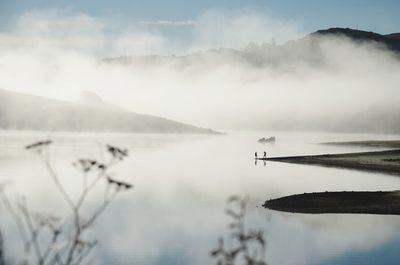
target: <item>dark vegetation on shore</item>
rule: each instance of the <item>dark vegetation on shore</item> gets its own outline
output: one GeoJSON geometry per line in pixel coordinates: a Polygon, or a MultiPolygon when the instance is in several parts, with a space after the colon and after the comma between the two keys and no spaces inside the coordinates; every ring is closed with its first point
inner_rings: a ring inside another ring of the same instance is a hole
{"type": "MultiPolygon", "coordinates": [[[[298,156],[274,157],[260,158],[260,160],[283,162],[290,163],[314,165],[352,169],[377,172],[382,173],[400,175],[400,149],[393,150],[361,152],[334,154],[312,155],[298,156]]],[[[379,148],[400,148],[400,141],[396,140],[391,140],[387,141],[359,141],[337,142],[322,143],[324,144],[368,147],[379,148]]]]}
{"type": "Polygon", "coordinates": [[[264,207],[269,209],[288,212],[317,214],[330,213],[336,213],[371,214],[394,215],[400,215],[400,191],[354,192],[349,192],[343,191],[341,192],[331,192],[309,193],[300,194],[283,197],[266,201],[263,206],[264,207]]]}
{"type": "Polygon", "coordinates": [[[321,143],[327,145],[347,146],[357,146],[364,147],[383,148],[399,148],[400,150],[400,140],[370,140],[366,141],[356,141],[336,142],[331,142],[321,143]]]}
{"type": "MultiPolygon", "coordinates": [[[[274,210],[289,212],[300,213],[320,214],[325,213],[338,213],[399,215],[400,215],[400,191],[342,191],[338,192],[329,192],[307,193],[294,195],[268,200],[264,203],[263,207],[274,210]]],[[[277,157],[260,159],[263,160],[315,165],[345,168],[370,171],[400,175],[400,150],[393,150],[336,154],[331,154],[308,156],[277,157]]],[[[400,148],[400,141],[396,140],[384,141],[373,141],[356,141],[323,143],[323,144],[336,145],[356,146],[380,148],[400,148]]]]}
{"type": "Polygon", "coordinates": [[[353,153],[333,154],[302,156],[274,157],[268,158],[259,158],[259,160],[273,161],[280,162],[300,164],[316,165],[320,166],[352,169],[376,172],[390,174],[400,175],[400,150],[390,150],[388,151],[364,152],[353,153]]]}

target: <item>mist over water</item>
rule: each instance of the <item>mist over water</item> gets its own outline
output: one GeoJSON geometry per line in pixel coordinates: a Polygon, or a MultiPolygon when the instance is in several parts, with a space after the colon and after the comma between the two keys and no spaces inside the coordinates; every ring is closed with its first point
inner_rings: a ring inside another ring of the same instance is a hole
{"type": "Polygon", "coordinates": [[[89,91],[96,93],[105,101],[135,112],[161,116],[200,126],[222,130],[231,129],[279,129],[351,131],[388,133],[399,131],[396,125],[399,101],[400,62],[396,54],[377,44],[355,42],[341,36],[301,38],[308,33],[301,31],[301,24],[249,10],[237,11],[212,10],[200,15],[196,21],[177,24],[162,22],[139,21],[128,30],[123,30],[115,26],[112,20],[66,11],[49,10],[28,12],[16,20],[14,28],[0,35],[0,70],[2,74],[0,88],[66,100],[78,100],[82,92],[89,91]],[[191,33],[189,41],[165,36],[160,28],[168,28],[186,25],[191,33]],[[120,58],[113,60],[101,60],[115,57],[120,58]]]}
{"type": "MultiPolygon", "coordinates": [[[[217,244],[219,237],[227,234],[229,219],[224,212],[226,199],[234,194],[250,197],[246,225],[263,229],[267,240],[267,262],[271,265],[310,265],[377,264],[370,256],[379,257],[383,264],[399,264],[400,220],[398,216],[351,215],[309,215],[275,212],[260,207],[266,200],[304,192],[400,190],[399,177],[360,171],[281,163],[253,161],[254,152],[266,152],[268,157],[370,151],[382,149],[318,144],[324,142],[364,140],[397,140],[400,132],[400,54],[378,43],[357,41],[340,35],[308,35],[301,23],[251,9],[231,10],[217,9],[207,10],[192,19],[177,21],[140,19],[125,26],[116,17],[99,17],[67,9],[30,10],[16,18],[6,30],[0,31],[0,129],[20,127],[1,127],[24,116],[33,125],[46,123],[34,118],[39,110],[29,111],[23,100],[18,110],[8,105],[18,101],[18,95],[11,101],[2,90],[73,102],[78,106],[91,108],[93,116],[85,117],[83,111],[74,114],[83,117],[95,128],[115,111],[122,116],[115,115],[111,120],[120,121],[125,111],[154,115],[193,125],[229,133],[222,135],[207,135],[210,131],[171,122],[156,118],[152,120],[164,134],[150,133],[83,133],[38,131],[0,131],[0,184],[10,181],[7,192],[26,195],[32,209],[65,215],[68,211],[45,168],[36,155],[23,150],[24,146],[42,139],[52,139],[51,160],[65,187],[72,196],[79,195],[83,180],[71,163],[78,158],[103,159],[103,146],[109,143],[129,149],[129,157],[110,173],[115,176],[134,184],[134,190],[121,195],[90,232],[101,242],[96,254],[98,264],[133,264],[146,265],[169,264],[215,264],[209,253],[217,244]],[[276,143],[263,145],[257,142],[260,137],[276,136],[276,143]],[[5,106],[12,110],[9,115],[2,115],[5,106]],[[175,129],[182,134],[166,134],[175,129]],[[200,132],[204,134],[183,134],[187,132],[200,132]]],[[[0,207],[0,229],[5,239],[5,254],[8,261],[20,255],[23,246],[16,236],[16,229],[0,207]]],[[[48,111],[48,123],[59,117],[68,118],[73,105],[55,101],[48,105],[39,103],[48,101],[35,98],[43,114],[50,107],[62,105],[60,113],[48,111]]],[[[99,188],[90,199],[86,211],[94,210],[104,194],[99,188]]],[[[141,116],[143,123],[132,128],[146,132],[149,120],[141,116]]],[[[78,130],[75,119],[69,119],[64,130],[78,130]]]]}
{"type": "MultiPolygon", "coordinates": [[[[212,264],[213,260],[209,256],[210,250],[216,246],[218,237],[227,233],[228,218],[224,213],[226,198],[233,194],[248,195],[252,198],[249,204],[247,226],[259,227],[265,231],[267,240],[267,261],[271,264],[341,264],[339,260],[359,255],[364,258],[370,252],[394,248],[398,245],[400,220],[397,216],[343,215],[309,215],[281,213],[260,208],[265,200],[297,193],[321,191],[354,190],[392,190],[400,188],[398,177],[349,170],[269,162],[254,164],[253,155],[255,149],[261,153],[265,149],[270,156],[343,152],[367,151],[371,149],[319,145],[315,143],[339,139],[344,141],[362,139],[394,139],[397,135],[376,135],[266,132],[247,133],[232,133],[226,136],[191,136],[115,134],[88,135],[63,133],[53,134],[54,144],[51,149],[52,161],[63,182],[71,194],[78,192],[82,177],[70,164],[78,157],[95,158],[101,156],[98,144],[110,142],[129,148],[132,152],[129,158],[112,171],[119,177],[134,184],[136,189],[120,196],[117,202],[107,210],[93,231],[101,243],[98,253],[99,264],[157,264],[168,259],[172,264],[212,264]],[[278,140],[275,145],[261,145],[254,140],[259,136],[274,134],[278,140]]],[[[12,180],[11,190],[28,196],[31,209],[62,214],[69,211],[56,191],[44,167],[36,156],[20,148],[38,136],[31,133],[14,133],[12,137],[7,132],[1,134],[2,142],[7,144],[1,146],[2,157],[0,163],[2,170],[0,181],[12,180]]],[[[7,229],[9,220],[3,215],[2,224],[5,237],[11,239],[7,242],[8,256],[18,251],[18,238],[10,236],[17,231],[7,229]]],[[[89,201],[88,210],[101,198],[101,188],[89,201]]],[[[387,264],[394,264],[388,257],[387,264]]]]}

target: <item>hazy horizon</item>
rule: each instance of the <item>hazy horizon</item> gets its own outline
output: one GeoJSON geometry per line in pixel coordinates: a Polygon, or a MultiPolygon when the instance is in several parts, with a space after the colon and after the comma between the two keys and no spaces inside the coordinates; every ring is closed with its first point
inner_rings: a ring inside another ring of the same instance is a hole
{"type": "Polygon", "coordinates": [[[104,101],[129,111],[163,117],[198,126],[220,130],[258,130],[267,129],[390,132],[400,131],[390,125],[396,123],[400,94],[397,85],[400,81],[400,61],[395,54],[374,43],[361,43],[338,37],[324,37],[317,45],[303,38],[310,33],[309,21],[296,17],[289,17],[265,6],[258,8],[250,5],[233,8],[226,8],[219,6],[196,9],[196,14],[184,19],[154,19],[138,16],[125,20],[126,16],[97,15],[84,9],[48,5],[40,8],[18,7],[11,5],[13,17],[0,32],[0,88],[17,92],[68,101],[78,101],[81,94],[87,91],[96,94],[104,101]],[[128,63],[120,63],[116,60],[105,62],[101,59],[128,56],[141,57],[128,63]],[[353,123],[357,116],[363,117],[359,124],[353,123]],[[146,55],[160,55],[167,56],[159,59],[146,55]],[[351,124],[354,128],[346,129],[346,124],[351,124]],[[388,118],[382,126],[383,116],[388,118]]]}

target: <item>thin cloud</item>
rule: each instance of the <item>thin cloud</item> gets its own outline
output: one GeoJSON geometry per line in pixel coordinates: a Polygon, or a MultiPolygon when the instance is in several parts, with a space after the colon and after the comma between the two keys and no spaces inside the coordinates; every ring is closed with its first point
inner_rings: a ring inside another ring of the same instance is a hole
{"type": "Polygon", "coordinates": [[[273,39],[282,41],[303,35],[295,23],[281,20],[266,14],[251,10],[235,11],[210,10],[193,19],[185,20],[169,20],[141,21],[122,27],[110,19],[97,17],[82,13],[78,13],[67,10],[33,10],[21,15],[17,20],[13,29],[8,32],[0,32],[0,48],[12,47],[27,48],[49,47],[72,50],[104,57],[124,55],[169,54],[184,54],[194,51],[218,48],[233,48],[240,49],[246,46],[251,40],[257,43],[269,42],[273,39]],[[161,30],[156,29],[173,28],[185,30],[185,34],[177,34],[169,35],[161,30]]]}
{"type": "Polygon", "coordinates": [[[169,20],[159,20],[157,21],[139,21],[139,24],[146,25],[154,26],[167,27],[190,27],[197,26],[198,24],[198,22],[194,20],[175,21],[169,20]]]}

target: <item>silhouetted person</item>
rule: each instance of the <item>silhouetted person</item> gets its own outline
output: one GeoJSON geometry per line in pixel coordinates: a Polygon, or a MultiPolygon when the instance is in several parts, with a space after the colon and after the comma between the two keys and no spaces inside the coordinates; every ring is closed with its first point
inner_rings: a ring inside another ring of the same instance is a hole
{"type": "Polygon", "coordinates": [[[266,158],[266,152],[264,150],[264,156],[262,157],[266,158]]]}
{"type": "Polygon", "coordinates": [[[257,160],[258,157],[257,152],[255,152],[255,157],[257,160]]]}

